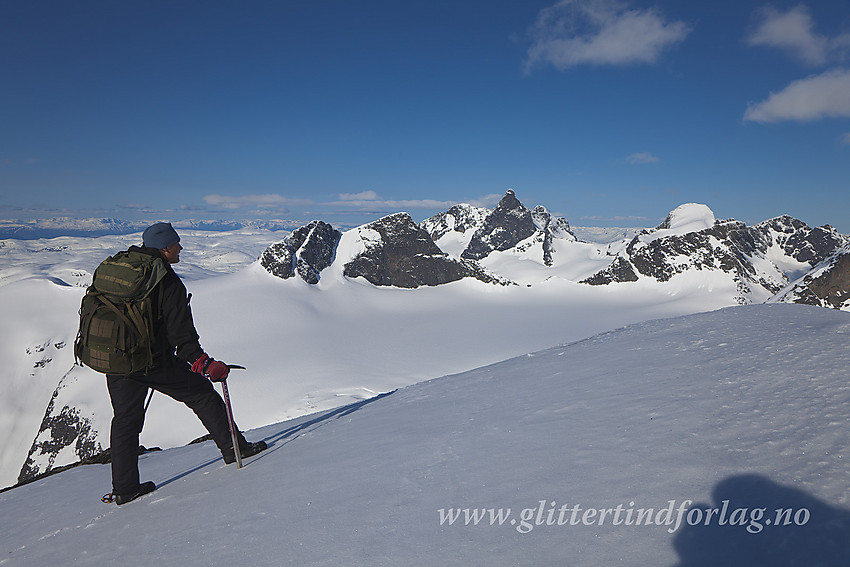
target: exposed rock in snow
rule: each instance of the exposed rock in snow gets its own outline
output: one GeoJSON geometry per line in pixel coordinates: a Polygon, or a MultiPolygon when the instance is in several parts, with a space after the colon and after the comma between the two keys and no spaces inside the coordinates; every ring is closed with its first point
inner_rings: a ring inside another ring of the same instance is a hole
{"type": "Polygon", "coordinates": [[[797,271],[805,272],[847,243],[847,238],[828,226],[812,229],[799,220],[784,216],[749,227],[736,220],[716,221],[712,212],[705,205],[689,204],[679,207],[670,213],[664,223],[655,228],[636,235],[608,267],[585,279],[583,283],[599,285],[615,282],[636,281],[638,275],[650,277],[663,282],[680,273],[690,270],[711,270],[730,274],[738,285],[738,302],[763,302],[782,290],[797,271]]]}
{"type": "Polygon", "coordinates": [[[512,190],[508,190],[495,209],[485,218],[483,223],[475,232],[468,246],[460,256],[464,259],[479,260],[488,256],[491,252],[508,250],[535,233],[535,224],[531,213],[516,197],[512,190]]]}
{"type": "Polygon", "coordinates": [[[455,281],[467,277],[471,277],[493,284],[498,278],[488,275],[477,263],[451,258],[437,246],[426,231],[418,226],[407,213],[399,213],[382,218],[361,228],[365,231],[373,231],[378,237],[366,241],[366,249],[345,264],[344,275],[350,278],[363,277],[373,285],[409,288],[438,285],[455,281]]]}
{"type": "Polygon", "coordinates": [[[798,279],[777,295],[774,302],[799,303],[838,309],[845,309],[850,307],[850,251],[842,250],[823,262],[804,276],[798,279]]]}
{"type": "MultiPolygon", "coordinates": [[[[64,400],[62,394],[67,385],[76,380],[74,373],[75,367],[61,378],[47,406],[41,425],[18,477],[18,483],[25,482],[41,474],[48,472],[56,465],[63,465],[74,459],[87,459],[103,450],[98,440],[98,431],[93,428],[93,416],[88,414],[78,400],[64,400]]],[[[51,361],[41,358],[42,367],[51,361]]]]}
{"type": "Polygon", "coordinates": [[[273,245],[266,249],[261,256],[260,263],[267,271],[283,279],[287,279],[297,274],[306,282],[312,284],[318,283],[321,271],[330,266],[334,258],[337,245],[342,234],[329,224],[322,221],[314,221],[309,224],[296,230],[282,242],[273,245]]]}
{"type": "Polygon", "coordinates": [[[453,232],[464,234],[471,230],[477,230],[491,211],[487,209],[466,204],[459,204],[420,223],[421,227],[427,232],[436,243],[449,233],[453,232]]]}
{"type": "Polygon", "coordinates": [[[532,217],[538,233],[537,238],[542,239],[543,261],[544,265],[549,266],[553,266],[553,254],[554,250],[553,243],[553,239],[559,239],[571,241],[576,241],[577,239],[570,229],[569,224],[565,218],[561,217],[554,218],[544,206],[538,205],[532,212],[532,217]]]}

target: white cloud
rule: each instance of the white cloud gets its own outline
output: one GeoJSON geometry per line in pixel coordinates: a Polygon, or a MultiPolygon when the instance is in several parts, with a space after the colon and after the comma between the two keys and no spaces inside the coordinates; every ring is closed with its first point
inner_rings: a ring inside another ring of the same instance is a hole
{"type": "Polygon", "coordinates": [[[539,63],[548,63],[561,70],[581,64],[610,65],[620,65],[655,62],[665,48],[682,41],[691,30],[684,22],[668,22],[653,10],[627,10],[626,5],[615,0],[560,0],[555,5],[542,9],[532,30],[533,44],[528,51],[527,70],[539,63]]]}
{"type": "Polygon", "coordinates": [[[349,193],[344,193],[339,195],[339,199],[342,201],[376,201],[382,199],[376,192],[371,190],[367,190],[362,192],[353,194],[349,193]]]}
{"type": "Polygon", "coordinates": [[[807,7],[801,4],[783,13],[769,6],[759,11],[756,17],[761,21],[748,39],[749,44],[779,48],[810,65],[821,65],[845,60],[850,50],[850,32],[833,37],[824,36],[814,31],[815,24],[807,7]]]}
{"type": "Polygon", "coordinates": [[[826,118],[850,117],[850,69],[837,69],[793,82],[784,89],[776,93],[771,92],[765,101],[749,104],[744,116],[744,120],[766,123],[778,122],[787,120],[810,121],[826,118]]]}
{"type": "MultiPolygon", "coordinates": [[[[342,207],[372,212],[397,212],[416,209],[428,209],[445,210],[460,203],[457,201],[450,201],[431,199],[384,199],[374,191],[369,190],[360,193],[348,194],[340,194],[340,200],[322,203],[323,206],[342,207]]],[[[478,198],[463,202],[479,207],[492,208],[499,202],[503,195],[499,194],[488,194],[478,198]]]]}
{"type": "Polygon", "coordinates": [[[635,153],[630,155],[626,159],[627,163],[634,165],[643,164],[653,164],[661,162],[659,158],[649,153],[635,153]]]}
{"type": "Polygon", "coordinates": [[[842,139],[842,142],[847,145],[850,145],[850,132],[846,133],[845,133],[842,139]]]}
{"type": "Polygon", "coordinates": [[[264,209],[275,209],[284,208],[289,205],[307,205],[312,204],[312,200],[290,198],[277,194],[250,195],[242,195],[232,196],[216,194],[211,194],[203,197],[203,200],[209,205],[229,209],[236,209],[248,207],[256,207],[264,209]]]}
{"type": "MultiPolygon", "coordinates": [[[[342,194],[340,200],[321,204],[326,206],[347,207],[357,208],[372,211],[387,211],[396,212],[407,209],[434,209],[447,208],[457,204],[455,201],[444,201],[428,199],[389,200],[377,198],[371,198],[373,195],[367,195],[366,198],[356,198],[356,195],[346,194],[344,199],[342,194]]],[[[375,192],[367,191],[367,194],[375,192]]]]}
{"type": "Polygon", "coordinates": [[[799,5],[783,13],[770,6],[766,7],[760,11],[759,15],[761,22],[748,39],[750,44],[774,47],[786,50],[794,56],[809,64],[820,65],[826,62],[829,49],[829,40],[824,36],[818,35],[813,31],[814,25],[807,7],[803,5],[799,5]]]}
{"type": "Polygon", "coordinates": [[[609,222],[621,222],[625,221],[630,222],[642,222],[652,220],[648,217],[642,216],[611,216],[589,215],[584,215],[578,219],[582,221],[609,222]]]}

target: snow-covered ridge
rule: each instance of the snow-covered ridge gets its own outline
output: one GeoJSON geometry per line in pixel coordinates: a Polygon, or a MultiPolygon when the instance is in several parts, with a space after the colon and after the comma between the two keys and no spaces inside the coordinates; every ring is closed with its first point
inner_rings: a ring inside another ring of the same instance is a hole
{"type": "MultiPolygon", "coordinates": [[[[669,213],[665,221],[655,228],[642,230],[632,237],[606,243],[586,242],[576,237],[565,217],[556,218],[541,204],[529,210],[510,189],[493,210],[461,204],[423,221],[417,228],[407,213],[397,213],[352,230],[378,233],[369,246],[353,255],[336,253],[336,243],[323,238],[326,257],[334,256],[339,266],[333,270],[352,278],[361,276],[374,285],[408,287],[445,284],[467,276],[486,281],[532,286],[558,279],[589,285],[636,282],[644,278],[662,282],[689,271],[713,272],[736,287],[736,303],[763,302],[848,244],[850,240],[830,227],[811,228],[793,217],[778,217],[750,227],[736,220],[718,221],[708,205],[693,203],[683,204],[669,213]]],[[[292,268],[264,259],[263,266],[273,274],[294,274],[292,268]]],[[[313,267],[310,283],[316,284],[324,267],[313,267]]],[[[786,299],[801,296],[785,294],[786,299]]],[[[275,257],[271,250],[265,256],[275,257]]]]}
{"type": "Polygon", "coordinates": [[[680,236],[688,233],[701,231],[713,227],[716,221],[713,211],[706,204],[688,203],[682,205],[671,211],[663,223],[654,229],[646,232],[639,237],[639,241],[647,243],[654,240],[670,236],[680,236]]]}

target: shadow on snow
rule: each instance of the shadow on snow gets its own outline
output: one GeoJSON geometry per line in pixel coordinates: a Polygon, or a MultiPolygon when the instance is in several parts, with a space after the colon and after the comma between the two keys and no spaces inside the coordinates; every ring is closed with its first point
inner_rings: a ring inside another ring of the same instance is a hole
{"type": "Polygon", "coordinates": [[[752,474],[744,474],[727,478],[717,484],[712,494],[714,504],[694,503],[685,513],[682,527],[674,538],[673,546],[680,558],[675,567],[715,567],[721,565],[734,565],[783,567],[798,566],[850,566],[850,510],[834,507],[801,490],[780,485],[763,476],[752,474]],[[715,511],[709,520],[707,510],[715,511]]]}

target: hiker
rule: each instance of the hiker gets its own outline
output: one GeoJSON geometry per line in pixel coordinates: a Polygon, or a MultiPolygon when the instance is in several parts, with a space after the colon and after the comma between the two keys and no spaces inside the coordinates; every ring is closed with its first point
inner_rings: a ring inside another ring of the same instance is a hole
{"type": "MultiPolygon", "coordinates": [[[[208,356],[201,347],[193,321],[186,288],[171,266],[179,262],[180,238],[171,224],[160,222],[143,231],[143,247],[133,246],[128,250],[164,260],[165,272],[152,291],[152,364],[150,369],[125,375],[105,374],[114,414],[110,433],[113,498],[119,506],[156,489],[154,482],[140,483],[138,464],[139,436],[143,426],[145,411],[145,398],[150,388],[185,404],[194,411],[220,450],[227,465],[236,460],[225,403],[210,383],[225,380],[230,372],[227,365],[208,356]]],[[[242,458],[254,455],[266,448],[266,442],[249,443],[237,429],[237,436],[242,458]]]]}

